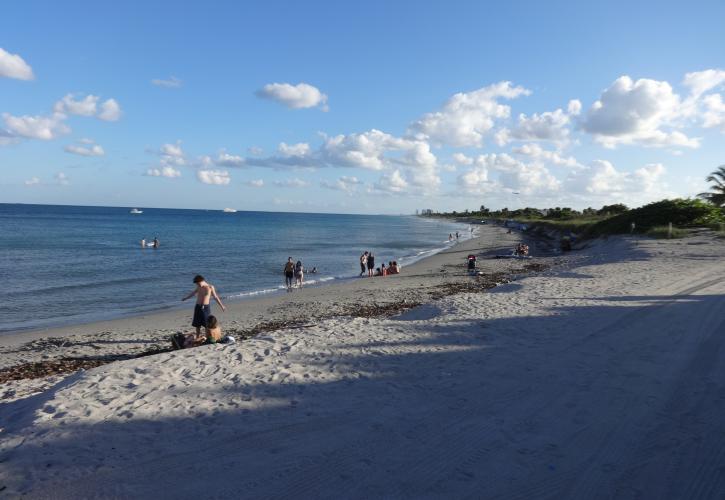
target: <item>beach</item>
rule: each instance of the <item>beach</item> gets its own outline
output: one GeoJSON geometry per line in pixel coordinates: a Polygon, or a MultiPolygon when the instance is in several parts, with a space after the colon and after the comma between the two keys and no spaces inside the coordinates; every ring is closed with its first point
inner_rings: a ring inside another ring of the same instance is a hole
{"type": "MultiPolygon", "coordinates": [[[[383,498],[721,498],[725,493],[725,435],[721,424],[725,409],[725,244],[706,231],[678,241],[622,237],[586,242],[569,255],[556,254],[545,242],[529,241],[535,259],[494,259],[495,254],[508,253],[523,235],[482,225],[479,236],[403,269],[402,275],[356,280],[233,303],[219,318],[225,331],[239,337],[237,344],[207,346],[116,361],[70,375],[9,381],[0,386],[0,492],[37,498],[383,498]],[[464,265],[467,254],[477,254],[481,277],[468,276],[464,265]]],[[[169,334],[190,330],[190,309],[1,337],[2,368],[72,357],[122,358],[168,347],[169,334]]]]}

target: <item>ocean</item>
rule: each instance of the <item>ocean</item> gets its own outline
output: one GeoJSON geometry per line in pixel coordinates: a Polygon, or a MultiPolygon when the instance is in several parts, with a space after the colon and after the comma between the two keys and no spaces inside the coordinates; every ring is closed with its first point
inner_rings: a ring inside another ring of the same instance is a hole
{"type": "Polygon", "coordinates": [[[462,237],[469,237],[468,226],[434,219],[411,216],[380,216],[258,212],[225,213],[221,211],[141,208],[143,214],[133,215],[128,208],[0,204],[0,275],[4,290],[0,306],[0,332],[70,325],[145,313],[180,306],[180,298],[193,289],[192,277],[199,273],[215,285],[221,297],[230,301],[283,290],[283,266],[289,256],[302,261],[307,269],[317,267],[317,274],[306,274],[306,284],[320,284],[342,279],[351,279],[359,274],[359,255],[366,250],[373,251],[377,264],[394,260],[404,266],[449,246],[448,235],[459,231],[462,237]],[[150,241],[158,236],[159,249],[141,247],[141,238],[150,241]]]}

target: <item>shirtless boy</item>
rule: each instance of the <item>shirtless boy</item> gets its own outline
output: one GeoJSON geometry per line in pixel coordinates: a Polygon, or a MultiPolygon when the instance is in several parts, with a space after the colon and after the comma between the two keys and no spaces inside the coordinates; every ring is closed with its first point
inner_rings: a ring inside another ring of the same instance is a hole
{"type": "Polygon", "coordinates": [[[223,311],[225,311],[225,307],[218,296],[214,287],[205,281],[204,277],[200,275],[196,275],[193,281],[196,285],[195,290],[190,293],[181,300],[184,301],[195,295],[197,295],[192,324],[196,329],[197,336],[201,335],[201,328],[207,326],[207,321],[210,314],[210,302],[212,298],[217,302],[223,311]]]}

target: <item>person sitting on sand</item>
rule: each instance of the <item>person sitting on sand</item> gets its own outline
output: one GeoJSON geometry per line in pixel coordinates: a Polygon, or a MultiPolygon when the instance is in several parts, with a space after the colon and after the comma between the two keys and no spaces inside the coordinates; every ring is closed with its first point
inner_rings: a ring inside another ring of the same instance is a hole
{"type": "Polygon", "coordinates": [[[387,273],[388,275],[397,274],[397,272],[394,266],[393,261],[389,261],[387,269],[387,273]]]}
{"type": "Polygon", "coordinates": [[[393,261],[393,266],[395,270],[395,274],[400,274],[401,270],[401,266],[396,262],[398,261],[393,261]]]}
{"type": "Polygon", "coordinates": [[[206,328],[205,330],[206,334],[206,341],[209,343],[216,343],[222,341],[222,332],[217,319],[215,316],[212,315],[208,317],[206,328]]]}
{"type": "Polygon", "coordinates": [[[387,269],[384,262],[382,263],[381,264],[381,276],[387,276],[387,269]]]}
{"type": "Polygon", "coordinates": [[[212,298],[217,302],[223,311],[225,311],[225,307],[218,296],[214,287],[205,281],[204,277],[200,275],[196,275],[192,281],[197,285],[195,289],[182,299],[183,302],[196,294],[196,303],[192,322],[192,326],[196,328],[196,334],[198,337],[201,333],[201,327],[206,327],[208,319],[210,315],[210,302],[212,298]]]}
{"type": "Polygon", "coordinates": [[[375,269],[374,276],[382,276],[381,270],[379,267],[375,269]]]}

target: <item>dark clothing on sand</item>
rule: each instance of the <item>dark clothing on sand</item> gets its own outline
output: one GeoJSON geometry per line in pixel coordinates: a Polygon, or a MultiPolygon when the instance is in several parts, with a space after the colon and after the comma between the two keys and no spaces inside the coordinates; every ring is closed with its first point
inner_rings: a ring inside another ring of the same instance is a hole
{"type": "Polygon", "coordinates": [[[208,318],[210,315],[210,305],[204,305],[196,304],[195,306],[192,324],[193,327],[207,327],[208,318]]]}

